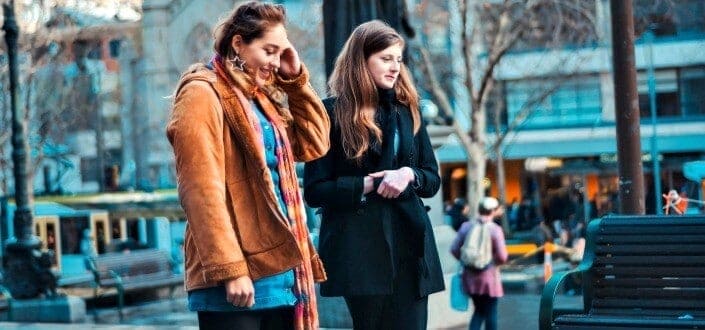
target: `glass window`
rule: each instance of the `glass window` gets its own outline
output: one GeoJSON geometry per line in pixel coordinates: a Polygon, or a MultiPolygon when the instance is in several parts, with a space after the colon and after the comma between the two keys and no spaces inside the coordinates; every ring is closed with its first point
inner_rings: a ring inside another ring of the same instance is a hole
{"type": "Polygon", "coordinates": [[[84,230],[90,229],[87,217],[63,217],[61,220],[61,246],[63,254],[81,254],[80,243],[84,236],[84,230]]]}
{"type": "Polygon", "coordinates": [[[650,0],[635,0],[634,5],[635,31],[638,37],[648,29],[651,28],[656,36],[667,37],[684,36],[696,34],[702,34],[705,30],[705,1],[701,0],[657,1],[650,0]]]}
{"type": "Polygon", "coordinates": [[[705,67],[698,67],[694,68],[687,68],[681,69],[680,76],[680,84],[681,111],[685,117],[692,116],[705,116],[705,67]]]}
{"type": "MultiPolygon", "coordinates": [[[[657,117],[682,117],[679,103],[677,70],[660,70],[655,72],[654,76],[655,84],[656,99],[657,117]]],[[[640,115],[643,121],[651,117],[651,110],[649,97],[648,76],[648,72],[638,72],[637,79],[639,98],[640,115]]]]}
{"type": "Polygon", "coordinates": [[[561,83],[561,82],[542,80],[527,80],[511,82],[507,82],[507,109],[509,122],[514,122],[519,116],[528,116],[523,125],[529,127],[592,125],[601,118],[601,94],[599,77],[595,75],[569,79],[561,83]],[[556,83],[562,84],[557,89],[543,100],[538,100],[545,91],[555,88],[556,83]]]}

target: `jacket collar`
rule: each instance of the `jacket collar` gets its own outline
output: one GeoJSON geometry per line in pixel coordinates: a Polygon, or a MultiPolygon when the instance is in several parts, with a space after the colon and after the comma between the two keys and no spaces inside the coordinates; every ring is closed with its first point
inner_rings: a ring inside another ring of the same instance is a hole
{"type": "Polygon", "coordinates": [[[249,107],[249,99],[244,92],[248,91],[262,106],[263,110],[269,110],[273,105],[264,94],[256,92],[246,80],[231,80],[218,74],[214,71],[201,64],[196,64],[189,69],[182,77],[177,88],[177,94],[182,87],[189,82],[194,81],[204,81],[209,83],[213,88],[221,103],[221,107],[223,112],[225,123],[229,128],[238,144],[242,147],[244,152],[249,155],[246,159],[256,161],[256,168],[265,168],[264,157],[261,155],[256,143],[259,143],[251,126],[251,124],[245,112],[246,107],[249,107]]]}

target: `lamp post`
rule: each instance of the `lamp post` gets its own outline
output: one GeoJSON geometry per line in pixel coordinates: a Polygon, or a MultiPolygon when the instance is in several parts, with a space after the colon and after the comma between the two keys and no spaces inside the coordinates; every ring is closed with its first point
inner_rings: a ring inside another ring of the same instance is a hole
{"type": "Polygon", "coordinates": [[[640,124],[640,115],[638,103],[634,49],[634,25],[632,0],[610,0],[612,36],[612,53],[616,114],[616,127],[619,176],[619,191],[620,213],[625,214],[644,214],[644,200],[643,169],[641,157],[640,124]]]}
{"type": "Polygon", "coordinates": [[[10,0],[2,5],[4,14],[4,23],[2,28],[5,32],[5,39],[7,46],[9,71],[12,126],[12,154],[15,195],[14,195],[16,207],[13,220],[14,236],[9,238],[6,244],[6,252],[4,261],[5,275],[5,284],[15,298],[34,298],[45,292],[48,285],[52,288],[51,292],[54,293],[56,278],[50,269],[52,255],[38,252],[42,242],[32,232],[33,220],[32,205],[28,175],[28,145],[26,137],[24,119],[19,106],[18,83],[17,44],[19,32],[14,13],[14,1],[10,0]],[[49,265],[45,264],[49,259],[49,265]]]}
{"type": "Polygon", "coordinates": [[[650,153],[652,161],[653,171],[652,175],[654,183],[655,214],[662,214],[663,212],[662,207],[660,161],[658,157],[657,134],[657,112],[654,65],[653,54],[653,46],[654,36],[653,31],[654,25],[650,24],[648,29],[644,34],[645,39],[649,47],[645,47],[646,51],[647,63],[648,87],[650,110],[652,132],[650,142],[650,153]]]}

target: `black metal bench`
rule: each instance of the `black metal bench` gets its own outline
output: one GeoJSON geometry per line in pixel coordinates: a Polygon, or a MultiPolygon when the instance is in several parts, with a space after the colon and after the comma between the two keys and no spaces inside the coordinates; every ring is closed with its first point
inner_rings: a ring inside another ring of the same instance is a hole
{"type": "Polygon", "coordinates": [[[705,329],[705,216],[610,216],[591,222],[588,226],[587,246],[583,260],[574,270],[554,275],[544,289],[540,307],[539,324],[541,330],[559,329],[705,329]],[[583,289],[583,308],[579,310],[554,309],[554,298],[563,280],[572,273],[581,273],[583,289]]]}
{"type": "Polygon", "coordinates": [[[90,259],[89,267],[94,276],[94,299],[98,298],[100,289],[113,288],[117,289],[119,315],[123,318],[124,296],[126,292],[165,287],[170,289],[169,294],[172,299],[175,287],[183,284],[184,279],[182,274],[173,273],[171,258],[166,251],[151,249],[146,250],[132,250],[128,252],[106,253],[90,259]]]}

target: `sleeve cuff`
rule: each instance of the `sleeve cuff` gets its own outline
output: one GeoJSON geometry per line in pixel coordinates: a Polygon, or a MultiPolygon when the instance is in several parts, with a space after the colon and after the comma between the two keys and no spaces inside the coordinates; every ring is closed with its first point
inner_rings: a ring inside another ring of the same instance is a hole
{"type": "Polygon", "coordinates": [[[249,271],[246,262],[244,261],[240,261],[228,264],[209,267],[203,271],[203,275],[206,282],[221,282],[226,280],[238,278],[244,276],[249,275],[249,271]]]}
{"type": "Polygon", "coordinates": [[[276,76],[277,81],[280,86],[285,90],[292,89],[296,89],[301,88],[308,83],[309,79],[309,73],[305,65],[301,62],[301,71],[299,75],[290,79],[287,79],[278,74],[276,76]]]}
{"type": "Polygon", "coordinates": [[[421,188],[422,186],[422,176],[420,172],[417,169],[413,168],[412,169],[412,170],[414,174],[414,180],[412,183],[412,188],[415,190],[417,190],[421,188]]]}

